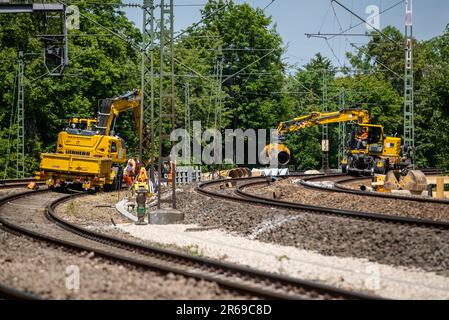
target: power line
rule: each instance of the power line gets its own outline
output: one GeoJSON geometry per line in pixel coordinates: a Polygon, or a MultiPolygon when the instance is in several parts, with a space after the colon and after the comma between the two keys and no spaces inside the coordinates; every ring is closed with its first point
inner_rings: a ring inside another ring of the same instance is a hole
{"type": "MultiPolygon", "coordinates": [[[[347,32],[367,22],[365,21],[364,21],[352,26],[352,21],[350,27],[339,34],[331,36],[329,39],[330,40],[337,36],[342,35],[347,32]]],[[[405,0],[400,0],[400,1],[391,6],[384,10],[379,12],[379,14],[375,15],[375,17],[379,16],[379,15],[389,11],[401,4],[405,2],[405,0]]],[[[351,13],[351,17],[352,19],[352,15],[351,13]]]]}
{"type": "Polygon", "coordinates": [[[271,2],[264,7],[263,10],[264,11],[273,4],[276,0],[271,0],[271,2]]]}
{"type": "Polygon", "coordinates": [[[390,41],[396,44],[397,44],[395,40],[392,39],[385,34],[380,30],[371,24],[367,21],[366,21],[361,17],[353,11],[342,4],[337,0],[331,0],[331,3],[335,2],[344,9],[346,10],[357,18],[365,23],[369,26],[374,30],[383,36],[390,41]]]}

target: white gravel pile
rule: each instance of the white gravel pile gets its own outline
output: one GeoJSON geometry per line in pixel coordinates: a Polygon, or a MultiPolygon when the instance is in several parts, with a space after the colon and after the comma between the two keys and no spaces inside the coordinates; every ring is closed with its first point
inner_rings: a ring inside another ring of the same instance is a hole
{"type": "MultiPolygon", "coordinates": [[[[384,297],[398,299],[449,299],[449,278],[417,269],[412,269],[372,263],[365,259],[332,257],[321,255],[315,252],[302,250],[296,248],[265,243],[233,235],[230,235],[218,230],[194,231],[186,231],[186,229],[197,230],[198,225],[174,225],[158,226],[154,225],[138,226],[131,224],[119,224],[118,228],[137,238],[167,245],[173,245],[184,248],[193,254],[205,256],[225,261],[248,266],[258,269],[304,279],[313,280],[347,289],[373,293],[384,297]]],[[[260,228],[270,228],[269,224],[260,228]]],[[[274,224],[283,222],[278,220],[274,224]]]]}

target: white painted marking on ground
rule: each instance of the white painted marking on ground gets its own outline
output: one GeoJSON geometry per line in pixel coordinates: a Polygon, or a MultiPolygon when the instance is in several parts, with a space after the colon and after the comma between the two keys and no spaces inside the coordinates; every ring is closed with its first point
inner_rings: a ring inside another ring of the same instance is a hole
{"type": "Polygon", "coordinates": [[[400,299],[449,299],[449,278],[433,273],[411,268],[397,267],[370,262],[366,259],[348,258],[325,256],[317,253],[296,248],[261,242],[233,235],[217,230],[211,230],[196,232],[185,232],[186,229],[198,228],[198,225],[170,225],[158,226],[154,225],[138,226],[131,224],[121,224],[116,226],[135,237],[154,242],[167,245],[175,245],[179,247],[188,247],[205,256],[238,264],[250,266],[256,269],[283,274],[303,279],[314,280],[351,290],[368,291],[386,297],[400,299]]]}
{"type": "Polygon", "coordinates": [[[258,236],[268,231],[273,230],[281,226],[282,224],[296,220],[302,219],[302,217],[300,216],[293,216],[289,217],[278,217],[270,220],[266,220],[264,221],[254,228],[253,232],[247,237],[251,240],[255,240],[258,236]]]}

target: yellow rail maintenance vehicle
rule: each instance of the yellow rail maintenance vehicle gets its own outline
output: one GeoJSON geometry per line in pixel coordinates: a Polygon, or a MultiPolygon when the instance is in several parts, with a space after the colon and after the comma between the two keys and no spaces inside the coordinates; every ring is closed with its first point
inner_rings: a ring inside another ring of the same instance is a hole
{"type": "Polygon", "coordinates": [[[313,112],[307,115],[298,117],[288,121],[280,123],[277,129],[278,136],[281,143],[274,143],[266,146],[265,151],[266,155],[271,159],[275,160],[281,165],[285,165],[289,163],[291,156],[289,148],[282,142],[287,134],[298,132],[309,127],[334,123],[349,123],[354,125],[349,144],[346,149],[346,153],[341,165],[343,173],[348,173],[352,175],[364,175],[385,174],[391,170],[401,170],[410,165],[410,161],[405,157],[401,157],[401,139],[384,135],[384,126],[380,125],[370,124],[370,116],[369,111],[362,109],[348,109],[327,113],[313,112]]]}
{"type": "Polygon", "coordinates": [[[56,153],[42,153],[39,171],[35,174],[37,180],[45,181],[50,188],[57,187],[65,187],[72,184],[80,185],[85,190],[103,188],[109,190],[114,190],[121,187],[123,175],[122,164],[126,163],[126,145],[124,140],[115,134],[115,124],[120,113],[133,110],[136,130],[140,131],[140,92],[136,90],[124,95],[103,100],[100,106],[97,119],[70,118],[68,127],[58,134],[56,153]]]}

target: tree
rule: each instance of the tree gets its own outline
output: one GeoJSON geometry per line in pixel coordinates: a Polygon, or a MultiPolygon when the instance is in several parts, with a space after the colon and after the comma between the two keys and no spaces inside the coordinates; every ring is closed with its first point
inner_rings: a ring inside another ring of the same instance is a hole
{"type": "MultiPolygon", "coordinates": [[[[54,150],[57,133],[64,127],[67,117],[71,115],[96,116],[98,101],[137,88],[139,76],[139,52],[127,43],[111,34],[96,23],[98,23],[111,30],[125,35],[135,43],[140,42],[140,33],[123,13],[111,6],[92,6],[79,3],[81,14],[80,31],[70,31],[69,38],[70,64],[62,78],[48,77],[41,57],[42,45],[35,35],[40,33],[41,16],[32,14],[3,15],[0,25],[0,75],[0,102],[2,106],[0,113],[0,131],[4,137],[9,124],[13,103],[13,89],[14,76],[17,63],[17,51],[21,50],[27,53],[34,52],[34,56],[27,56],[25,70],[25,96],[26,134],[27,174],[32,174],[37,168],[40,152],[44,150],[50,151],[54,150]]],[[[126,139],[132,144],[136,142],[134,131],[130,136],[130,121],[122,121],[126,139]]],[[[14,159],[14,152],[10,158],[14,159]]]]}
{"type": "Polygon", "coordinates": [[[262,10],[252,8],[248,4],[236,5],[233,1],[209,0],[202,12],[204,23],[199,29],[219,36],[223,54],[224,74],[223,87],[229,98],[226,102],[226,107],[232,115],[232,128],[255,129],[273,127],[283,113],[278,96],[272,96],[271,92],[279,92],[282,87],[284,66],[281,59],[283,51],[281,38],[272,24],[271,18],[266,16],[262,10]]]}

